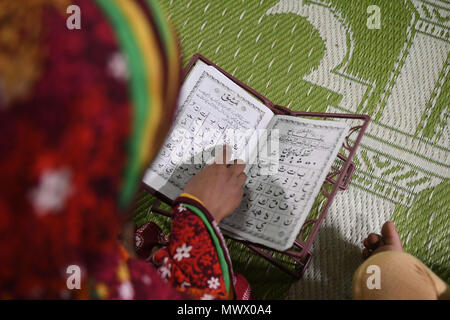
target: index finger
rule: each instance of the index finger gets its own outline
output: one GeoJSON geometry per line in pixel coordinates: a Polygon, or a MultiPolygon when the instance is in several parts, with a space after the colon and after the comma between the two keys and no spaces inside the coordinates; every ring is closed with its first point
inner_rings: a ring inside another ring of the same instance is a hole
{"type": "Polygon", "coordinates": [[[246,166],[246,165],[242,160],[236,159],[238,160],[234,160],[232,164],[229,164],[229,168],[234,176],[239,176],[244,170],[246,166]]]}

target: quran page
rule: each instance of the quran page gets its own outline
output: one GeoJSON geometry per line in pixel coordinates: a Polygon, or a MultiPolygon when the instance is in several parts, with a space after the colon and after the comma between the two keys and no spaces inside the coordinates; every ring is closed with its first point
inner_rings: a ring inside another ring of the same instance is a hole
{"type": "Polygon", "coordinates": [[[249,139],[258,129],[265,129],[274,115],[272,111],[262,103],[215,68],[198,60],[183,84],[178,103],[178,107],[173,126],[169,135],[162,147],[159,154],[144,176],[143,182],[171,199],[175,199],[182,191],[188,180],[203,168],[214,155],[215,147],[225,144],[231,145],[233,150],[232,159],[241,159],[247,162],[251,154],[258,150],[255,139],[249,139]],[[230,140],[230,132],[234,133],[230,140]]]}
{"type": "Polygon", "coordinates": [[[279,160],[273,174],[262,174],[261,168],[265,165],[261,163],[255,164],[250,167],[245,187],[244,198],[240,206],[233,214],[222,221],[220,227],[228,234],[233,237],[264,245],[271,248],[282,251],[291,247],[308,215],[311,208],[348,132],[347,124],[335,121],[312,120],[290,116],[275,116],[268,127],[270,134],[278,133],[279,137],[279,160]]]}

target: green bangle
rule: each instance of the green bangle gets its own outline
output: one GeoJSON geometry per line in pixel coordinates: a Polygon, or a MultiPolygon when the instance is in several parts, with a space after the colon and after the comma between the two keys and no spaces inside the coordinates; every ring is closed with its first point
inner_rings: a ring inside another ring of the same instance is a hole
{"type": "Polygon", "coordinates": [[[203,222],[208,230],[210,234],[218,255],[219,263],[221,267],[227,292],[229,295],[230,285],[230,277],[228,265],[226,261],[224,253],[221,246],[218,238],[213,228],[208,220],[200,209],[192,205],[183,203],[183,205],[187,207],[190,211],[194,212],[203,222]]]}

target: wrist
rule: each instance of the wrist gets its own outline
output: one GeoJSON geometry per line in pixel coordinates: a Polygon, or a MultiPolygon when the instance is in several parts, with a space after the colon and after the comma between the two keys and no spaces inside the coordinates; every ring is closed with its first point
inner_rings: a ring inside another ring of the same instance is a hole
{"type": "Polygon", "coordinates": [[[225,217],[225,214],[221,212],[220,208],[216,208],[213,206],[203,201],[196,196],[192,194],[187,192],[183,192],[179,197],[182,197],[191,199],[197,202],[202,205],[213,219],[218,223],[225,217]]]}

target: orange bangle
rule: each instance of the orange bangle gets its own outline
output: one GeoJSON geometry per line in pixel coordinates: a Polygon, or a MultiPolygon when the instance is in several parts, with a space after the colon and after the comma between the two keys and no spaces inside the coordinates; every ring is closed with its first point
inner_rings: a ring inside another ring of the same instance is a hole
{"type": "Polygon", "coordinates": [[[122,260],[127,261],[131,259],[131,257],[127,250],[120,244],[119,245],[119,253],[122,260]]]}

